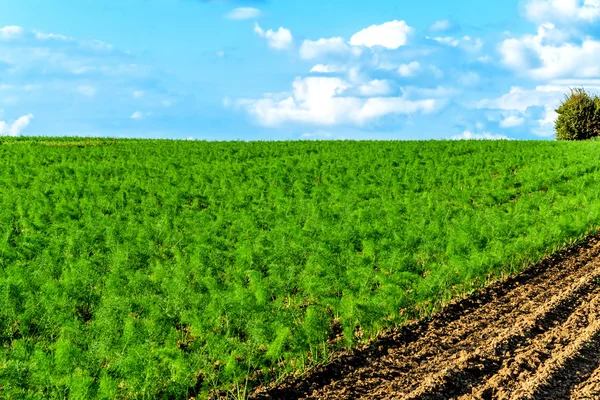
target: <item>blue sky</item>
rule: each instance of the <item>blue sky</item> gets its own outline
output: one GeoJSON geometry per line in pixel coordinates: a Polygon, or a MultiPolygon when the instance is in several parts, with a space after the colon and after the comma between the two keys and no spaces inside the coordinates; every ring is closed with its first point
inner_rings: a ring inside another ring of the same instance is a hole
{"type": "Polygon", "coordinates": [[[554,110],[571,86],[582,86],[593,92],[600,91],[600,0],[507,0],[491,2],[431,0],[414,1],[374,0],[370,2],[258,0],[95,0],[4,0],[0,6],[0,135],[61,135],[227,140],[498,138],[525,139],[552,139],[554,110]]]}

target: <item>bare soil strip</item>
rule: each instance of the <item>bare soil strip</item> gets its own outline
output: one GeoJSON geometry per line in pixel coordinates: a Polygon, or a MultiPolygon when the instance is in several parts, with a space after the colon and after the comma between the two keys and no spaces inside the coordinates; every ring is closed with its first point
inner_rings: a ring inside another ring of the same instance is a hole
{"type": "MultiPolygon", "coordinates": [[[[570,398],[572,399],[591,400],[600,399],[600,366],[597,369],[593,371],[591,375],[588,379],[584,380],[579,384],[572,390],[570,398]]],[[[600,352],[600,345],[597,341],[595,348],[599,354],[600,352]]]]}
{"type": "Polygon", "coordinates": [[[315,370],[306,376],[275,386],[258,388],[250,397],[256,399],[458,399],[600,399],[600,236],[594,236],[586,242],[544,260],[521,275],[493,284],[477,295],[453,303],[430,319],[412,323],[400,329],[387,332],[370,345],[339,356],[331,363],[315,370]]]}

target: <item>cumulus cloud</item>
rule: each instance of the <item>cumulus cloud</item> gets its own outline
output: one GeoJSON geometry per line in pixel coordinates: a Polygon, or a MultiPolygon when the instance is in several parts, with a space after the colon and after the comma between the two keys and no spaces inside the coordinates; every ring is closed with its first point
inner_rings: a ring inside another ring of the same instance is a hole
{"type": "Polygon", "coordinates": [[[452,37],[434,37],[432,39],[439,43],[454,47],[456,47],[460,44],[460,40],[456,38],[452,37]]]}
{"type": "MultiPolygon", "coordinates": [[[[100,40],[81,40],[50,30],[44,32],[30,29],[7,29],[2,27],[0,43],[0,106],[28,104],[31,108],[13,118],[30,112],[38,118],[40,113],[48,116],[41,125],[36,125],[37,134],[52,134],[58,125],[65,135],[80,134],[140,134],[132,131],[135,124],[122,124],[118,120],[128,120],[134,110],[151,111],[161,108],[161,114],[166,115],[189,112],[194,107],[187,91],[193,90],[173,81],[169,73],[156,66],[145,64],[149,58],[116,48],[100,40]],[[162,108],[160,101],[167,98],[180,104],[185,98],[187,104],[172,111],[162,108]],[[131,110],[120,115],[114,113],[119,110],[131,110]],[[87,120],[81,119],[92,115],[96,117],[87,120]],[[14,36],[16,40],[2,40],[14,36]]],[[[3,123],[3,134],[14,134],[24,129],[30,118],[21,119],[11,130],[13,113],[3,123]]],[[[160,127],[166,134],[170,127],[160,127]]],[[[16,107],[10,107],[12,113],[16,107]]]]}
{"type": "Polygon", "coordinates": [[[0,40],[10,40],[18,38],[22,35],[24,29],[18,26],[6,26],[1,28],[0,29],[0,40]]]}
{"type": "Polygon", "coordinates": [[[270,30],[265,31],[260,27],[258,23],[255,23],[254,32],[263,38],[266,38],[269,46],[270,47],[277,50],[284,50],[290,47],[293,41],[293,37],[291,33],[288,29],[281,27],[276,31],[270,30]]]}
{"type": "Polygon", "coordinates": [[[468,52],[475,53],[480,52],[484,44],[482,39],[480,38],[473,38],[469,36],[464,36],[461,38],[461,42],[459,46],[464,50],[468,52]]]}
{"type": "MultiPolygon", "coordinates": [[[[413,30],[405,21],[392,21],[377,25],[373,25],[359,31],[348,40],[340,36],[303,41],[299,48],[299,57],[304,60],[319,60],[305,77],[297,77],[293,83],[291,92],[267,93],[260,97],[223,101],[223,107],[244,110],[263,126],[274,127],[286,124],[310,124],[325,127],[343,125],[363,126],[374,122],[385,124],[394,119],[386,117],[408,115],[414,117],[439,111],[460,91],[455,88],[458,80],[460,84],[473,86],[480,78],[476,72],[460,74],[454,68],[451,72],[453,82],[446,86],[431,86],[431,78],[442,79],[445,75],[434,63],[439,60],[440,54],[451,53],[456,56],[455,51],[437,47],[425,42],[408,43],[413,30]],[[411,86],[406,87],[406,77],[410,77],[411,86]],[[365,47],[375,49],[369,52],[365,47]]],[[[480,40],[464,37],[458,40],[462,43],[472,42],[479,46],[480,40]]]]}
{"type": "Polygon", "coordinates": [[[458,135],[452,136],[451,140],[512,140],[505,135],[497,134],[493,134],[488,132],[474,133],[466,129],[462,134],[458,135]]]}
{"type": "Polygon", "coordinates": [[[503,128],[512,128],[520,126],[524,124],[525,122],[525,118],[521,116],[514,115],[510,115],[506,117],[500,122],[500,126],[503,128]]]}
{"type": "Polygon", "coordinates": [[[364,84],[359,87],[359,93],[364,96],[368,97],[381,96],[389,95],[392,91],[389,81],[385,80],[376,79],[368,82],[364,84]]]}
{"type": "Polygon", "coordinates": [[[532,89],[528,89],[521,87],[512,87],[509,92],[496,98],[488,99],[482,99],[476,102],[475,108],[482,109],[506,111],[507,117],[500,122],[500,126],[507,128],[521,125],[527,123],[534,135],[548,137],[554,134],[553,128],[557,115],[555,110],[571,87],[584,86],[589,90],[596,93],[600,93],[600,82],[596,80],[556,80],[544,85],[539,85],[532,89]],[[536,116],[529,122],[524,117],[529,113],[536,116]]]}
{"type": "Polygon", "coordinates": [[[600,1],[595,0],[527,0],[524,7],[526,17],[530,20],[537,23],[556,22],[563,22],[576,23],[580,22],[587,23],[593,23],[600,19],[600,1]]]}
{"type": "Polygon", "coordinates": [[[79,40],[63,35],[55,33],[45,33],[35,30],[24,30],[19,27],[0,28],[0,44],[10,38],[22,37],[27,40],[11,41],[3,47],[0,53],[0,64],[7,65],[12,76],[26,75],[29,80],[33,75],[43,79],[65,80],[65,74],[70,76],[97,75],[108,75],[117,76],[133,75],[138,79],[142,78],[148,74],[149,67],[143,67],[132,62],[131,54],[114,49],[112,45],[98,40],[79,40]]]}
{"type": "Polygon", "coordinates": [[[346,66],[342,66],[327,64],[316,64],[311,68],[310,72],[313,73],[331,73],[342,72],[346,70],[346,66]]]}
{"type": "Polygon", "coordinates": [[[342,37],[335,37],[331,38],[322,38],[314,41],[312,40],[305,40],[300,47],[300,57],[306,60],[310,60],[323,57],[329,55],[360,55],[361,51],[359,48],[349,46],[342,37]]]}
{"type": "Polygon", "coordinates": [[[15,137],[20,135],[20,134],[30,123],[33,118],[33,114],[28,114],[21,117],[16,120],[11,124],[9,124],[4,121],[0,121],[0,136],[11,136],[15,137]]]}
{"type": "Polygon", "coordinates": [[[226,18],[232,20],[241,20],[254,19],[260,17],[262,14],[260,10],[256,8],[252,7],[239,7],[232,10],[226,14],[226,18]]]}
{"type": "Polygon", "coordinates": [[[460,29],[458,25],[446,19],[442,19],[444,20],[439,20],[435,22],[430,26],[429,30],[432,32],[448,32],[455,31],[460,29]]]}
{"type": "Polygon", "coordinates": [[[547,104],[556,100],[556,95],[548,92],[533,90],[529,90],[516,86],[510,89],[509,92],[497,98],[491,99],[482,99],[476,102],[476,108],[484,108],[506,110],[515,110],[523,112],[532,106],[542,106],[547,104]]]}
{"type": "Polygon", "coordinates": [[[450,88],[442,86],[438,86],[434,88],[413,86],[407,86],[400,89],[400,90],[404,97],[410,99],[422,99],[426,98],[437,99],[447,99],[456,96],[462,92],[454,88],[450,88]]]}
{"type": "Polygon", "coordinates": [[[410,77],[415,75],[421,68],[421,67],[420,63],[416,61],[413,61],[407,64],[401,64],[398,69],[398,74],[403,77],[410,77]]]}
{"type": "Polygon", "coordinates": [[[380,46],[384,48],[393,50],[398,48],[407,44],[408,37],[414,30],[404,21],[393,20],[379,25],[372,25],[358,32],[351,37],[350,44],[354,46],[360,46],[373,47],[380,46]]]}
{"type": "Polygon", "coordinates": [[[398,114],[430,113],[443,106],[443,101],[431,99],[410,100],[404,97],[378,97],[362,98],[344,94],[352,88],[352,84],[340,78],[325,77],[296,78],[293,84],[293,93],[281,99],[268,96],[258,99],[239,100],[237,104],[245,109],[256,118],[259,123],[265,126],[275,126],[291,122],[324,125],[352,124],[361,125],[365,123],[387,115],[398,114]]]}
{"type": "Polygon", "coordinates": [[[47,33],[39,32],[41,31],[34,30],[33,33],[37,39],[42,40],[50,40],[71,41],[75,41],[75,39],[61,34],[47,33]]]}
{"type": "Polygon", "coordinates": [[[535,79],[577,78],[591,78],[600,76],[600,41],[587,37],[580,40],[566,41],[571,38],[571,34],[557,28],[553,24],[547,23],[538,27],[537,35],[525,35],[518,38],[510,38],[503,41],[500,45],[499,50],[503,64],[517,72],[535,79]]]}
{"type": "Polygon", "coordinates": [[[469,36],[464,36],[460,38],[456,38],[451,36],[444,37],[435,37],[431,38],[427,37],[429,39],[431,39],[443,45],[454,47],[459,47],[464,50],[470,52],[477,52],[481,50],[483,46],[483,42],[480,37],[474,39],[469,36]]]}

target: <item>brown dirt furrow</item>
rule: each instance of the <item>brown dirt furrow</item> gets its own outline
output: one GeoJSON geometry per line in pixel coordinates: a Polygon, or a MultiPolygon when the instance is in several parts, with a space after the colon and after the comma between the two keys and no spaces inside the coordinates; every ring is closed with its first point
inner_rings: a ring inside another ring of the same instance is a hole
{"type": "MultiPolygon", "coordinates": [[[[335,382],[336,387],[344,387],[348,381],[355,388],[349,396],[336,398],[354,398],[358,394],[368,397],[375,396],[368,388],[379,386],[386,391],[399,393],[414,388],[415,382],[421,382],[424,375],[439,371],[439,365],[447,365],[447,360],[472,351],[477,344],[496,337],[500,328],[512,329],[520,316],[530,314],[558,294],[564,293],[564,285],[587,275],[595,267],[589,263],[590,257],[598,256],[598,244],[587,255],[573,261],[572,268],[559,269],[543,274],[544,278],[537,276],[525,284],[517,282],[513,290],[504,292],[504,296],[466,310],[454,319],[435,318],[413,342],[404,341],[404,346],[389,347],[386,353],[380,355],[376,363],[378,368],[372,369],[374,363],[370,362],[365,366],[347,372],[346,376],[335,382]]],[[[474,376],[476,371],[500,367],[489,363],[480,365],[474,370],[464,371],[464,375],[474,376]]],[[[326,394],[320,392],[318,388],[314,388],[313,392],[309,398],[326,398],[326,394]]]]}
{"type": "Polygon", "coordinates": [[[482,399],[511,398],[525,387],[531,388],[527,395],[533,398],[568,398],[571,392],[591,392],[595,386],[591,376],[597,365],[594,356],[600,352],[589,353],[587,343],[596,339],[594,328],[600,312],[600,239],[597,235],[586,242],[546,259],[519,275],[494,284],[474,295],[451,304],[431,318],[411,323],[399,329],[386,331],[375,342],[356,350],[339,354],[327,365],[321,366],[306,375],[286,380],[283,384],[260,387],[251,394],[250,399],[444,399],[482,399]],[[561,393],[563,397],[543,397],[547,391],[561,393]],[[580,338],[584,331],[591,335],[586,342],[580,338]],[[589,379],[591,387],[577,386],[589,379]],[[570,367],[574,363],[586,367],[570,367]]]}
{"type": "MultiPolygon", "coordinates": [[[[590,337],[594,337],[597,326],[593,326],[596,321],[600,321],[600,286],[585,297],[580,305],[569,317],[565,323],[556,326],[533,340],[527,347],[518,349],[515,356],[501,359],[502,368],[479,387],[474,388],[471,394],[462,396],[460,400],[473,399],[509,399],[531,389],[526,382],[530,384],[540,377],[544,371],[548,372],[553,368],[557,371],[564,371],[568,369],[570,362],[582,354],[581,352],[569,352],[570,347],[579,340],[586,329],[591,329],[590,337]],[[523,384],[530,389],[522,389],[523,384]]],[[[580,373],[575,376],[568,376],[570,385],[566,385],[567,374],[558,375],[553,374],[561,379],[554,380],[550,378],[539,381],[538,393],[543,392],[545,387],[555,394],[560,390],[567,398],[570,387],[576,384],[576,380],[582,377],[580,373]],[[552,382],[560,382],[560,387],[553,388],[552,382]]],[[[594,368],[596,358],[585,357],[594,368]]],[[[581,372],[581,368],[571,369],[581,372]]]]}
{"type": "Polygon", "coordinates": [[[551,398],[558,399],[577,398],[571,396],[576,386],[590,379],[594,370],[600,363],[600,334],[597,333],[594,337],[581,348],[579,353],[567,359],[564,365],[546,382],[539,387],[533,397],[533,399],[539,400],[551,398]]]}
{"type": "Polygon", "coordinates": [[[403,398],[408,400],[415,399],[430,399],[439,398],[440,394],[458,396],[470,390],[470,386],[495,373],[500,369],[502,359],[512,358],[520,349],[530,347],[537,336],[545,332],[553,326],[566,320],[585,298],[587,293],[597,287],[596,280],[600,278],[600,269],[595,272],[581,278],[569,287],[562,291],[532,314],[520,314],[523,318],[512,325],[497,331],[495,337],[486,342],[474,343],[482,347],[474,347],[471,352],[464,352],[454,359],[446,360],[435,360],[437,365],[446,365],[432,376],[425,376],[419,386],[403,398]]]}
{"type": "Polygon", "coordinates": [[[542,398],[546,399],[556,395],[556,393],[550,393],[542,388],[549,385],[553,379],[560,379],[559,373],[564,370],[568,360],[573,359],[581,353],[585,345],[591,342],[600,332],[600,320],[596,320],[582,331],[580,335],[572,342],[559,351],[540,368],[536,372],[530,379],[522,382],[521,387],[514,392],[511,398],[516,400],[542,398]]]}
{"type": "MultiPolygon", "coordinates": [[[[598,362],[597,367],[591,374],[590,378],[575,386],[571,393],[570,398],[572,400],[595,400],[600,399],[600,362],[598,362]]],[[[599,354],[600,352],[600,339],[596,343],[596,349],[599,354]]]]}

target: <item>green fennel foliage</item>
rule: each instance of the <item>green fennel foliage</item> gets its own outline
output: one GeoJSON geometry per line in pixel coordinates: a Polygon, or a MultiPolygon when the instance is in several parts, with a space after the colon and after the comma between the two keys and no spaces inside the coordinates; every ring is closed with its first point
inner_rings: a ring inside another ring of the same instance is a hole
{"type": "Polygon", "coordinates": [[[60,138],[17,138],[0,140],[0,394],[5,398],[60,398],[85,399],[206,397],[211,390],[231,390],[296,371],[323,360],[337,347],[351,346],[383,329],[432,312],[457,294],[465,293],[503,275],[516,272],[559,247],[594,230],[600,221],[600,142],[433,141],[429,142],[204,142],[60,138]]]}

